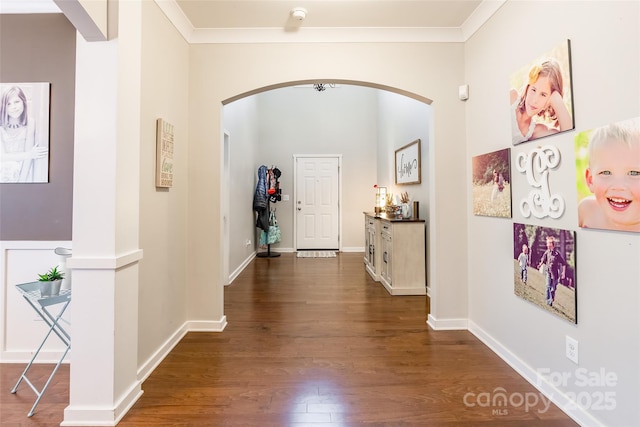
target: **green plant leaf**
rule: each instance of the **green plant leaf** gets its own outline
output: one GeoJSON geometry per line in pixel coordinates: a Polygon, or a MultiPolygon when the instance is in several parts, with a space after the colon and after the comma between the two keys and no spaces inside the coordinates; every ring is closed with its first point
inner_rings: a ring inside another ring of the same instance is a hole
{"type": "Polygon", "coordinates": [[[62,280],[64,277],[64,273],[59,271],[58,270],[58,266],[51,268],[47,273],[43,274],[38,274],[39,279],[37,280],[40,281],[49,281],[62,280]]]}

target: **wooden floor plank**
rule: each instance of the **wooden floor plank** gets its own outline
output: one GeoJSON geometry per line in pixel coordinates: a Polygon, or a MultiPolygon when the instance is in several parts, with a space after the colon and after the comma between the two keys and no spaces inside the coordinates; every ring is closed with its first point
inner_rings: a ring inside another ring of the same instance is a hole
{"type": "MultiPolygon", "coordinates": [[[[301,258],[285,253],[280,258],[256,258],[225,291],[225,311],[229,324],[223,333],[192,332],[187,334],[143,384],[144,394],[119,424],[123,426],[258,426],[263,427],[456,426],[576,426],[573,421],[553,405],[546,409],[542,402],[535,406],[483,406],[469,397],[484,393],[490,395],[499,389],[514,394],[543,396],[468,331],[432,331],[427,327],[428,298],[424,296],[391,296],[365,273],[362,254],[341,253],[335,258],[301,258]]],[[[42,402],[33,418],[25,418],[35,396],[3,394],[0,398],[0,425],[45,425],[36,422],[60,422],[68,397],[68,372],[68,368],[57,375],[57,397],[42,402]]],[[[3,388],[19,375],[23,367],[18,365],[0,365],[3,388]]]]}

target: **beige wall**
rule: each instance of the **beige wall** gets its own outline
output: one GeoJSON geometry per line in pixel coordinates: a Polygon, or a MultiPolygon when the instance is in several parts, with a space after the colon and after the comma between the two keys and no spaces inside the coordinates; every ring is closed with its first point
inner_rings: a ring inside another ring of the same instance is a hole
{"type": "Polygon", "coordinates": [[[295,248],[295,238],[294,223],[297,215],[294,189],[295,177],[294,155],[341,155],[341,175],[342,181],[340,198],[341,208],[340,216],[341,225],[340,244],[343,251],[363,247],[364,236],[362,212],[372,206],[373,185],[376,181],[375,169],[369,166],[376,163],[377,115],[377,90],[351,85],[345,85],[319,93],[311,88],[304,89],[292,87],[265,92],[258,95],[260,110],[259,142],[256,147],[260,156],[268,165],[276,164],[284,173],[280,180],[281,186],[290,196],[290,200],[276,203],[279,224],[282,232],[282,242],[275,248],[295,248]]]}
{"type": "Polygon", "coordinates": [[[139,363],[143,363],[173,334],[188,320],[186,300],[187,296],[186,273],[188,255],[187,248],[188,122],[188,46],[153,3],[143,2],[142,67],[141,91],[142,105],[140,121],[141,128],[140,185],[140,246],[144,252],[144,259],[140,266],[139,297],[139,363]],[[156,154],[156,121],[160,117],[174,126],[174,186],[168,190],[155,188],[156,154]]]}
{"type": "Polygon", "coordinates": [[[208,165],[220,163],[221,146],[211,136],[221,135],[221,104],[228,98],[266,86],[307,79],[346,79],[393,87],[433,100],[434,122],[432,152],[438,160],[431,165],[430,191],[434,198],[448,197],[447,203],[432,203],[429,235],[432,251],[429,283],[437,297],[432,307],[432,314],[437,319],[461,319],[466,317],[466,262],[459,257],[460,248],[464,247],[466,235],[466,201],[461,198],[451,198],[450,194],[463,194],[466,188],[464,175],[465,155],[463,150],[448,150],[451,144],[463,144],[465,131],[460,125],[465,106],[457,97],[458,86],[463,83],[463,45],[455,43],[411,44],[345,44],[190,45],[190,113],[189,192],[190,256],[189,281],[191,294],[200,296],[188,305],[195,318],[212,315],[210,301],[221,301],[222,289],[213,287],[205,278],[211,274],[205,266],[220,269],[220,246],[210,242],[219,242],[219,208],[210,196],[219,184],[219,175],[208,165]]]}
{"type": "MultiPolygon", "coordinates": [[[[512,256],[512,222],[525,222],[515,208],[513,220],[472,216],[470,205],[470,157],[509,146],[508,129],[502,125],[507,116],[507,76],[528,60],[568,37],[572,43],[576,131],[640,115],[639,2],[513,2],[508,3],[466,43],[368,44],[346,43],[304,44],[186,45],[154,3],[144,2],[140,100],[139,122],[127,129],[126,138],[139,124],[140,146],[140,247],[146,252],[139,273],[139,365],[148,359],[187,320],[217,321],[224,316],[221,274],[219,195],[223,101],[264,86],[305,79],[345,79],[389,86],[433,100],[433,126],[429,156],[431,309],[434,326],[466,325],[533,383],[537,369],[574,373],[578,366],[593,372],[603,368],[619,378],[614,389],[617,409],[610,411],[564,409],[588,424],[637,425],[640,421],[637,403],[640,375],[638,326],[640,235],[577,229],[573,186],[572,132],[548,138],[544,143],[557,144],[563,155],[562,165],[550,181],[567,197],[567,212],[559,220],[531,220],[540,225],[577,230],[578,325],[569,324],[514,296],[512,263],[503,263],[512,256]],[[152,184],[155,119],[159,117],[175,122],[177,140],[188,141],[186,151],[179,147],[175,189],[157,192],[152,184]],[[580,366],[564,358],[564,339],[567,334],[580,342],[580,366]],[[459,84],[470,83],[471,97],[465,104],[456,98],[459,84]],[[522,29],[525,17],[532,23],[533,36],[522,29]]],[[[556,388],[541,387],[554,394],[586,391],[572,383],[556,388]]],[[[514,201],[527,191],[527,183],[514,173],[514,201]]],[[[128,285],[136,280],[132,273],[125,278],[128,285]]],[[[127,105],[123,91],[118,107],[127,105]]],[[[513,153],[527,150],[526,144],[513,153]]],[[[128,22],[128,29],[139,28],[128,22]]]]}
{"type": "MultiPolygon", "coordinates": [[[[512,148],[513,220],[473,216],[468,204],[469,237],[464,246],[469,260],[469,317],[471,330],[480,335],[507,360],[534,383],[539,382],[561,402],[565,392],[580,397],[583,404],[592,399],[584,414],[565,404],[565,410],[578,415],[584,425],[630,426],[640,424],[638,397],[640,393],[640,344],[638,311],[640,280],[640,234],[580,229],[577,225],[577,196],[575,185],[574,137],[579,132],[612,122],[640,116],[640,4],[636,1],[614,2],[507,2],[488,23],[465,44],[465,72],[471,93],[466,112],[466,170],[470,171],[470,157],[510,147],[508,76],[567,38],[571,40],[575,130],[512,148]],[[571,230],[576,232],[578,323],[574,325],[514,295],[514,277],[513,260],[513,222],[571,230]],[[565,197],[566,211],[560,218],[523,218],[518,203],[531,189],[524,176],[515,169],[514,161],[518,153],[526,153],[540,145],[553,145],[561,151],[561,164],[550,175],[551,190],[565,197]],[[577,368],[598,376],[601,368],[619,378],[614,387],[591,387],[578,385],[577,368]],[[539,369],[569,375],[568,380],[554,389],[535,375],[539,369]],[[565,335],[579,341],[579,366],[565,358],[565,335]],[[615,411],[597,408],[598,392],[614,393],[615,411]]],[[[465,199],[471,200],[470,178],[465,199]]]]}
{"type": "Polygon", "coordinates": [[[232,214],[229,218],[230,238],[230,268],[232,275],[248,262],[255,251],[255,245],[246,246],[246,240],[256,241],[255,212],[251,209],[258,165],[275,165],[283,172],[279,182],[284,195],[291,198],[271,205],[277,210],[278,222],[283,240],[271,248],[277,252],[290,252],[294,249],[295,188],[293,155],[320,155],[333,154],[342,156],[341,225],[340,248],[344,252],[364,251],[363,211],[372,211],[374,202],[374,182],[396,195],[406,191],[412,199],[423,202],[423,220],[428,214],[428,159],[431,107],[425,103],[396,93],[352,84],[339,84],[322,92],[315,91],[310,85],[285,87],[267,91],[232,102],[224,106],[224,128],[231,134],[231,174],[232,214]],[[422,185],[394,186],[394,150],[416,139],[422,140],[422,185]]]}

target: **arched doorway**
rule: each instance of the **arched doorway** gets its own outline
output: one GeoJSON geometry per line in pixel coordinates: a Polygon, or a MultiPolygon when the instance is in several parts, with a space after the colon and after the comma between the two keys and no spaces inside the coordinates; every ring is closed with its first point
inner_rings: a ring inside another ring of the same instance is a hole
{"type": "MultiPolygon", "coordinates": [[[[268,165],[276,164],[284,172],[281,181],[284,196],[288,196],[292,190],[292,157],[297,154],[345,154],[344,167],[345,179],[343,200],[345,212],[342,237],[343,251],[363,251],[364,231],[362,225],[362,211],[374,208],[374,184],[387,186],[393,193],[408,192],[413,200],[421,201],[421,219],[428,219],[431,177],[430,161],[432,116],[430,99],[378,84],[340,80],[329,80],[325,91],[313,90],[313,81],[305,80],[267,86],[225,100],[222,119],[224,132],[230,136],[232,176],[240,171],[252,174],[250,187],[242,189],[232,183],[231,193],[238,195],[244,193],[237,212],[251,212],[250,201],[253,194],[256,166],[264,162],[268,165]],[[420,185],[396,186],[394,182],[393,165],[394,150],[416,139],[422,139],[422,160],[424,181],[420,185]]],[[[246,247],[245,241],[255,242],[254,217],[234,215],[230,218],[231,242],[225,242],[225,251],[231,251],[230,263],[231,282],[251,259],[255,246],[246,247]]],[[[276,204],[279,225],[283,231],[283,242],[276,248],[286,252],[295,248],[291,226],[295,219],[293,202],[289,200],[276,204]]],[[[247,184],[248,176],[235,178],[247,184]]]]}

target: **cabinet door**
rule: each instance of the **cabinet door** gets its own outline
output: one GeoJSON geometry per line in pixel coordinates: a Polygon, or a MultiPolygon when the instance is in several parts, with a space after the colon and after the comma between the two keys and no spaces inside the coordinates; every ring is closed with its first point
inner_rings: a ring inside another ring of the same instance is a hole
{"type": "Polygon", "coordinates": [[[365,250],[364,257],[365,263],[370,264],[370,254],[371,242],[370,229],[368,224],[368,220],[369,219],[365,218],[365,250]]]}
{"type": "Polygon", "coordinates": [[[390,233],[383,232],[381,238],[382,236],[382,262],[381,275],[385,282],[390,286],[392,285],[392,237],[390,233]]]}
{"type": "Polygon", "coordinates": [[[367,230],[367,253],[368,261],[371,266],[375,270],[376,266],[375,257],[375,252],[376,250],[375,245],[376,235],[376,231],[375,227],[370,226],[367,230]]]}

